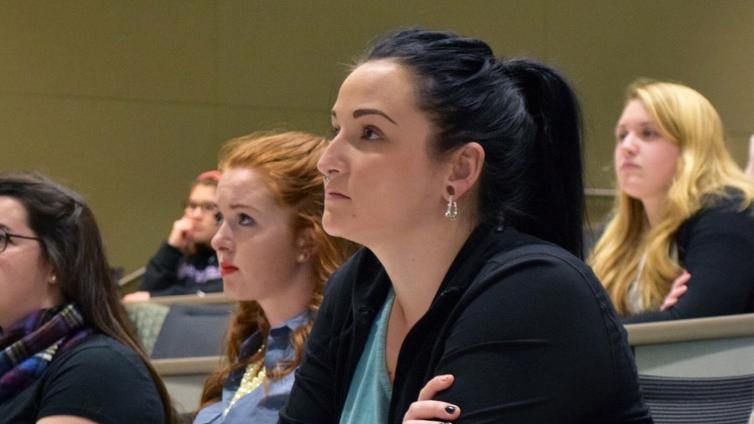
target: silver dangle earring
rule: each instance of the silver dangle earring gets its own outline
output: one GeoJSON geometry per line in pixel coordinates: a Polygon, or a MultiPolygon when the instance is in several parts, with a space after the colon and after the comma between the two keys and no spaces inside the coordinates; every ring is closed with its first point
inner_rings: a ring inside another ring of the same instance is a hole
{"type": "Polygon", "coordinates": [[[447,206],[444,215],[447,218],[452,221],[456,220],[458,216],[458,208],[457,203],[454,199],[453,195],[449,195],[447,206]]]}

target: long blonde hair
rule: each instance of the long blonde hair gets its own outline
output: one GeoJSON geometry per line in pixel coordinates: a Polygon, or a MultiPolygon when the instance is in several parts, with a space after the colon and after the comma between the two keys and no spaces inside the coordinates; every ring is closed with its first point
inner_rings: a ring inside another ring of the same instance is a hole
{"type": "MultiPolygon", "coordinates": [[[[292,209],[295,213],[290,224],[295,234],[306,229],[312,229],[314,246],[312,258],[316,282],[308,308],[313,313],[317,311],[322,301],[324,286],[328,277],[355,249],[355,245],[345,240],[329,236],[323,230],[321,220],[324,204],[323,178],[315,165],[327,145],[324,138],[301,132],[257,133],[229,140],[221,149],[219,155],[219,169],[223,171],[232,168],[252,169],[262,173],[278,203],[292,209]]],[[[265,341],[271,328],[263,310],[256,301],[242,301],[232,319],[227,335],[226,353],[227,365],[213,373],[206,381],[201,398],[202,406],[218,401],[221,396],[223,383],[230,373],[262,358],[266,352],[262,351],[243,359],[239,358],[240,343],[258,330],[265,341]]],[[[298,365],[303,355],[304,345],[313,325],[309,321],[291,333],[291,343],[296,353],[292,360],[273,370],[269,370],[268,377],[279,378],[292,372],[298,365]]]]}
{"type": "Polygon", "coordinates": [[[608,292],[619,314],[627,314],[628,291],[633,281],[637,280],[642,308],[649,309],[659,307],[670,288],[671,283],[683,270],[672,254],[675,238],[682,223],[701,209],[724,197],[730,197],[732,188],[741,199],[740,209],[746,208],[754,199],[754,187],[732,159],[726,147],[722,122],[717,112],[709,101],[697,91],[681,84],[638,79],[627,88],[626,101],[639,100],[659,127],[661,134],[678,145],[680,149],[675,175],[667,194],[665,209],[659,222],[650,229],[642,202],[622,192],[618,193],[611,219],[589,258],[589,262],[608,292]]]}

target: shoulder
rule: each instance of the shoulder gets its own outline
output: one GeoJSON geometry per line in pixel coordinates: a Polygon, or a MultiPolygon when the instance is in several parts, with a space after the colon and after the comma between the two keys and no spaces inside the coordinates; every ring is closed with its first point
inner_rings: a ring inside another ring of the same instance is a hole
{"type": "Polygon", "coordinates": [[[462,298],[461,305],[465,318],[475,317],[475,320],[468,320],[468,324],[475,326],[499,324],[510,329],[510,322],[515,321],[521,330],[527,329],[539,334],[553,330],[554,337],[571,337],[567,334],[572,330],[583,335],[591,332],[596,335],[608,333],[619,337],[620,326],[602,286],[589,267],[582,261],[560,247],[541,241],[535,241],[523,244],[504,252],[497,253],[489,259],[462,298]]]}
{"type": "Polygon", "coordinates": [[[162,403],[154,381],[146,366],[136,352],[119,342],[107,336],[98,334],[91,337],[69,351],[63,352],[60,357],[54,359],[45,375],[42,393],[40,416],[67,415],[81,416],[100,422],[129,422],[128,420],[144,420],[142,422],[155,422],[162,418],[162,403]]]}
{"type": "Polygon", "coordinates": [[[562,248],[541,241],[528,243],[491,256],[459,301],[449,318],[449,325],[445,339],[445,357],[449,358],[475,349],[493,352],[497,359],[489,358],[490,364],[514,358],[547,370],[549,376],[558,380],[570,380],[577,378],[591,381],[585,387],[610,387],[605,382],[634,384],[625,331],[619,321],[603,288],[588,266],[562,248]]]}
{"type": "Polygon", "coordinates": [[[691,237],[700,234],[716,234],[741,238],[746,238],[754,241],[754,204],[744,205],[739,197],[734,196],[729,198],[719,198],[705,206],[684,222],[679,230],[678,240],[681,245],[687,243],[691,237]]]}
{"type": "Polygon", "coordinates": [[[107,367],[111,368],[115,365],[124,366],[131,370],[144,370],[146,373],[146,368],[137,353],[128,347],[117,341],[107,336],[100,334],[95,334],[69,351],[61,353],[63,354],[53,362],[52,366],[58,369],[64,369],[74,367],[79,364],[83,364],[90,369],[93,367],[107,367]]]}
{"type": "MultiPolygon", "coordinates": [[[[535,291],[539,294],[571,292],[578,296],[587,295],[595,300],[599,300],[603,293],[601,285],[587,265],[581,260],[558,246],[543,242],[536,242],[520,246],[507,252],[497,254],[489,260],[477,279],[480,285],[489,289],[526,293],[535,291]]],[[[543,296],[547,299],[559,301],[552,296],[543,296]]]]}

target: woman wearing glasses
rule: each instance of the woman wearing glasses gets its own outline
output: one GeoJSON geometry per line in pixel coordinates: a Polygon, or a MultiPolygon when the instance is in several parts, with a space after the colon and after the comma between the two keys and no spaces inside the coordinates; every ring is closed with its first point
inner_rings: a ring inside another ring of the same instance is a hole
{"type": "Polygon", "coordinates": [[[102,423],[173,423],[173,413],[167,393],[130,329],[105,257],[99,231],[92,212],[77,194],[37,174],[4,174],[0,179],[0,421],[11,423],[71,424],[102,423]]]}
{"type": "Polygon", "coordinates": [[[174,222],[168,238],[148,263],[139,291],[125,296],[124,301],[143,301],[155,296],[197,294],[222,291],[222,281],[216,256],[210,245],[210,241],[217,228],[215,215],[217,211],[215,199],[217,185],[220,175],[219,171],[206,171],[198,176],[192,185],[189,197],[185,204],[183,216],[174,222]]]}

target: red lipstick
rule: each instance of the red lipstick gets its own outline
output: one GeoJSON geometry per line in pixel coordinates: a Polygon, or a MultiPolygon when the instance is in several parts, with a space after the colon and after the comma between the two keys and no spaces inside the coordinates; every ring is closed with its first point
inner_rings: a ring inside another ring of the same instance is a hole
{"type": "Polygon", "coordinates": [[[221,262],[220,265],[221,271],[221,275],[224,276],[231,274],[237,271],[238,271],[238,267],[234,266],[232,263],[226,262],[221,262]]]}

